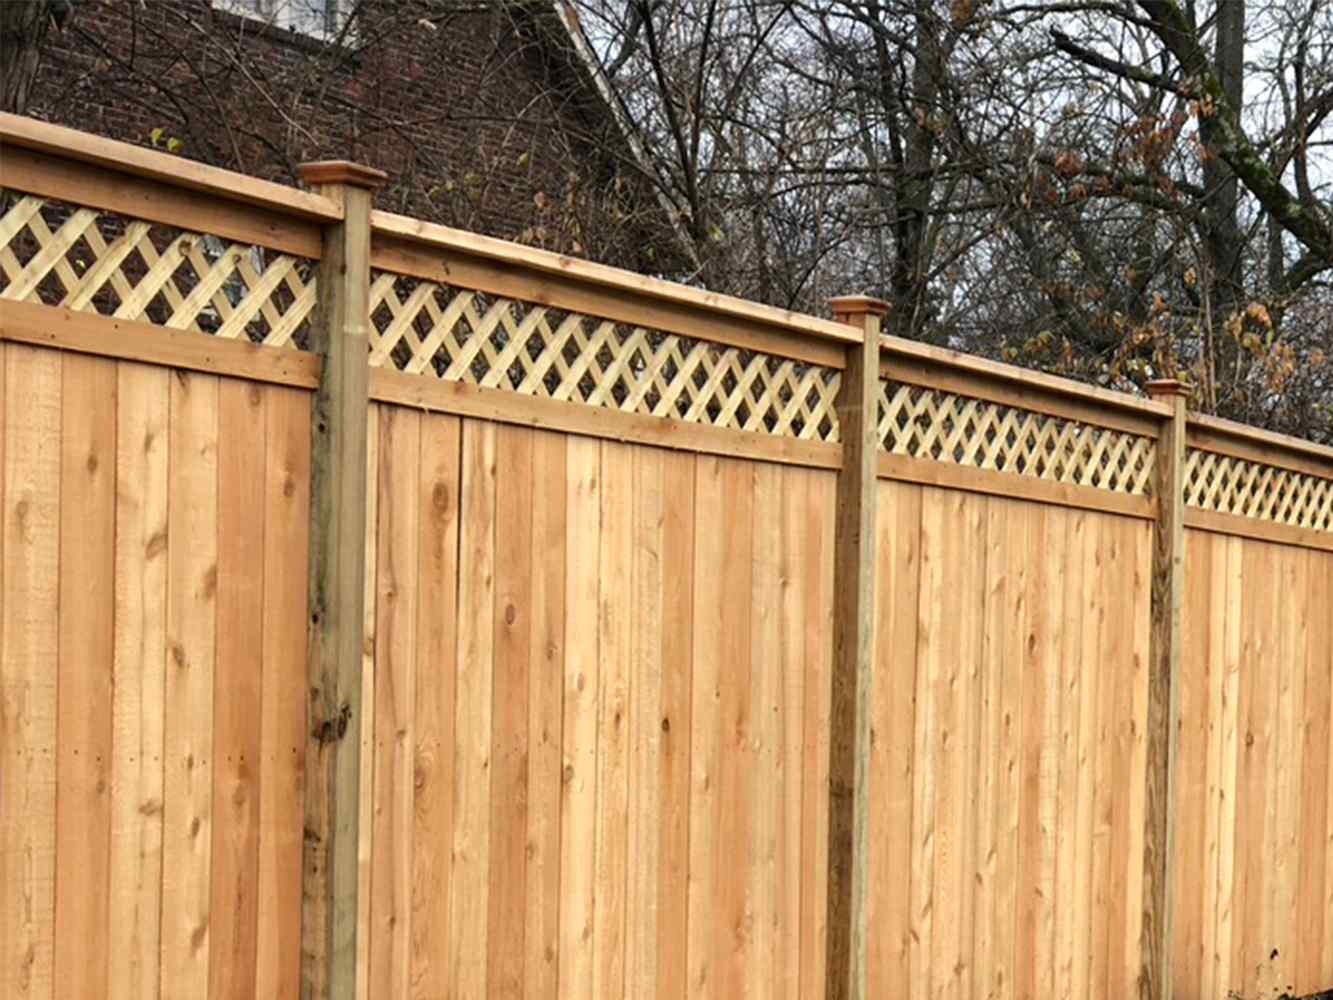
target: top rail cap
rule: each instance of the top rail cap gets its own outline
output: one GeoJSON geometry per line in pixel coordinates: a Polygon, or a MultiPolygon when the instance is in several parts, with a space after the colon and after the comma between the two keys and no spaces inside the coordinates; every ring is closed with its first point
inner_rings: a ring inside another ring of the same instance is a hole
{"type": "Polygon", "coordinates": [[[1176,397],[1189,397],[1191,386],[1177,379],[1160,379],[1147,382],[1145,388],[1152,399],[1160,399],[1176,397]]]}
{"type": "Polygon", "coordinates": [[[298,173],[304,183],[310,186],[341,184],[372,190],[382,187],[388,180],[388,173],[369,166],[345,160],[327,160],[302,163],[298,167],[298,173]]]}
{"type": "Polygon", "coordinates": [[[890,304],[882,300],[868,295],[850,295],[835,297],[829,300],[835,319],[840,322],[847,322],[851,317],[869,314],[885,317],[890,311],[890,304]]]}
{"type": "Polygon", "coordinates": [[[186,158],[6,112],[0,112],[0,157],[6,146],[14,146],[66,161],[76,161],[114,172],[143,178],[176,188],[195,191],[244,203],[288,216],[311,221],[335,221],[342,218],[342,207],[321,195],[294,187],[263,180],[186,158]]]}

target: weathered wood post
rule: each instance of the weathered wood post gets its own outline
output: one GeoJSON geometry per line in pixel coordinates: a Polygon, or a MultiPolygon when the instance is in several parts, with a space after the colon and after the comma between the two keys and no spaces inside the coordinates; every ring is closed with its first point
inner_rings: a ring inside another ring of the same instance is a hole
{"type": "Polygon", "coordinates": [[[309,584],[308,707],[302,913],[302,997],[306,1000],[353,1000],[356,978],[361,679],[364,623],[368,390],[368,313],[371,206],[374,192],[387,178],[381,171],[338,160],[301,165],[301,179],[345,209],[342,222],[325,227],[318,277],[318,300],[309,348],[323,357],[323,368],[312,411],[312,461],[309,584]]]}
{"type": "Polygon", "coordinates": [[[1176,380],[1151,381],[1147,387],[1152,398],[1170,405],[1173,413],[1163,423],[1157,444],[1154,488],[1158,509],[1154,529],[1146,734],[1146,775],[1143,906],[1139,995],[1142,1000],[1169,1000],[1171,993],[1170,958],[1171,944],[1176,776],[1180,724],[1180,683],[1184,573],[1184,505],[1183,498],[1188,388],[1176,380]]]}
{"type": "Polygon", "coordinates": [[[831,682],[827,934],[827,997],[837,1000],[861,1000],[865,997],[867,856],[872,677],[875,654],[874,612],[880,334],[888,304],[870,297],[854,296],[831,300],[835,319],[861,329],[863,341],[848,348],[836,405],[843,459],[838,478],[834,552],[834,656],[831,682]]]}

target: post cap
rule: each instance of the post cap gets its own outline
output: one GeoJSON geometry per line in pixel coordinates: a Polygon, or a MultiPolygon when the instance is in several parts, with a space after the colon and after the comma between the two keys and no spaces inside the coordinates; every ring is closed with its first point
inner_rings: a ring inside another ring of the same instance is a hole
{"type": "Polygon", "coordinates": [[[302,163],[298,167],[298,173],[304,183],[310,186],[340,184],[374,190],[379,188],[387,182],[388,176],[385,172],[372,167],[344,160],[327,160],[302,163]]]}
{"type": "Polygon", "coordinates": [[[890,310],[890,304],[881,299],[866,295],[849,295],[830,298],[830,306],[836,319],[844,321],[855,316],[870,314],[881,316],[886,316],[890,310]]]}
{"type": "Polygon", "coordinates": [[[1180,397],[1185,398],[1189,397],[1191,386],[1177,379],[1159,379],[1149,381],[1145,387],[1150,396],[1155,399],[1161,398],[1180,397]]]}

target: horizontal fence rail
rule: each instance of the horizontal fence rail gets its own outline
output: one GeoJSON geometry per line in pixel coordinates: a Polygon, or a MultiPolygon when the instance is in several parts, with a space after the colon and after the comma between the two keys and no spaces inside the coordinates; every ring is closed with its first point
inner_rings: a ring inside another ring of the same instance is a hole
{"type": "Polygon", "coordinates": [[[1333,902],[1333,627],[1333,450],[1192,413],[1174,384],[1143,399],[883,335],[874,300],[838,299],[839,322],[793,313],[372,209],[373,171],[324,163],[316,194],[21,118],[0,114],[0,885],[0,994],[41,997],[107,980],[114,997],[159,988],[219,999],[242,987],[279,997],[535,994],[769,996],[1054,995],[1191,999],[1333,988],[1333,902]],[[153,901],[188,912],[189,927],[155,923],[153,901]],[[97,565],[86,588],[68,554],[89,546],[97,565]],[[312,666],[337,634],[337,683],[312,666]],[[82,907],[77,871],[102,872],[82,907]],[[336,531],[317,520],[338,490],[336,531]],[[90,736],[65,738],[93,705],[90,736]]]}

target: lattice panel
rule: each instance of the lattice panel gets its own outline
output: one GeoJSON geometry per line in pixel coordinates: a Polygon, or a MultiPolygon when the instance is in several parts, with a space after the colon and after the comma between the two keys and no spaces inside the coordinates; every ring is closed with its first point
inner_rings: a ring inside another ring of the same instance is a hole
{"type": "Polygon", "coordinates": [[[824,442],[837,441],[835,404],[839,371],[528,303],[382,273],[374,277],[370,296],[372,365],[558,400],[733,429],[824,442]]]}
{"type": "Polygon", "coordinates": [[[273,346],[304,346],[315,297],[315,262],[209,236],[28,196],[0,194],[0,207],[6,208],[0,221],[0,298],[30,301],[273,346]]]}
{"type": "Polygon", "coordinates": [[[879,436],[881,448],[891,453],[1135,495],[1151,495],[1154,474],[1155,440],[1138,435],[912,385],[881,382],[879,436]]]}
{"type": "Polygon", "coordinates": [[[1188,449],[1185,473],[1185,502],[1189,505],[1207,510],[1265,520],[1296,527],[1333,532],[1333,480],[1197,449],[1188,449]]]}

